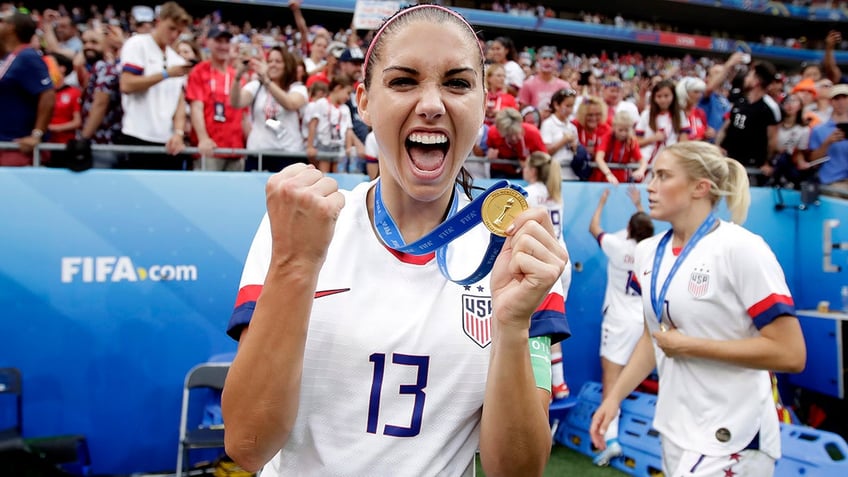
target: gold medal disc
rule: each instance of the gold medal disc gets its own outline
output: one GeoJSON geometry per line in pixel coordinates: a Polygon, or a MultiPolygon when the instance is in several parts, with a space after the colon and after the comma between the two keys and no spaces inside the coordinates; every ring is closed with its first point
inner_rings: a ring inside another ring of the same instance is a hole
{"type": "Polygon", "coordinates": [[[529,206],[524,196],[519,192],[511,188],[502,188],[491,193],[483,202],[481,211],[482,221],[487,228],[494,234],[502,237],[506,237],[506,231],[518,215],[529,208],[529,206]]]}

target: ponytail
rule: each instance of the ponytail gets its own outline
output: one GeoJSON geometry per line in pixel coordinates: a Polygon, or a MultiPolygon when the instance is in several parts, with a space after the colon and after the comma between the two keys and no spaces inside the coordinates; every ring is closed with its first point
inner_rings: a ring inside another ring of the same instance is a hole
{"type": "Polygon", "coordinates": [[[726,191],[725,200],[733,222],[740,225],[744,223],[747,217],[749,207],[751,202],[749,177],[746,170],[742,164],[734,159],[730,158],[725,158],[728,168],[728,176],[726,185],[722,188],[726,191]]]}
{"type": "Polygon", "coordinates": [[[558,164],[554,168],[552,158],[549,154],[539,151],[535,151],[529,156],[524,167],[531,167],[537,171],[537,177],[539,181],[545,184],[548,192],[549,198],[557,202],[561,202],[561,188],[562,184],[561,171],[558,164]]]}
{"type": "Polygon", "coordinates": [[[672,154],[677,158],[691,180],[707,179],[710,183],[710,200],[713,207],[724,197],[734,223],[741,225],[746,219],[751,201],[749,180],[744,166],[734,159],[726,157],[717,146],[701,141],[685,141],[666,147],[665,152],[672,154]]]}

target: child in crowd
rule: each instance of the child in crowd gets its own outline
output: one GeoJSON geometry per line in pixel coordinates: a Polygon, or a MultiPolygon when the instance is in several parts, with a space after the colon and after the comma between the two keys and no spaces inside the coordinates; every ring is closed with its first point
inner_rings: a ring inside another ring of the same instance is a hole
{"type": "Polygon", "coordinates": [[[636,127],[636,134],[638,138],[642,156],[646,157],[649,165],[665,147],[688,140],[690,126],[685,112],[681,110],[679,103],[676,97],[675,84],[669,80],[662,80],[651,89],[650,107],[643,111],[636,127]]]}
{"type": "Polygon", "coordinates": [[[346,102],[352,91],[352,80],[346,76],[339,76],[332,79],[329,86],[329,95],[314,102],[309,117],[305,118],[308,124],[307,146],[306,153],[311,162],[317,162],[318,168],[323,172],[347,172],[348,164],[346,158],[347,151],[353,144],[353,135],[351,114],[346,102]]]}
{"type": "Polygon", "coordinates": [[[550,104],[551,115],[543,121],[540,131],[544,142],[548,151],[559,165],[562,179],[572,181],[579,179],[572,169],[571,164],[573,157],[578,145],[578,134],[576,126],[570,121],[576,98],[576,91],[566,88],[555,92],[552,96],[550,104]]]}
{"type": "Polygon", "coordinates": [[[641,152],[633,127],[633,119],[627,111],[620,111],[614,116],[612,124],[613,130],[602,139],[595,158],[598,167],[593,171],[590,181],[597,182],[608,182],[612,184],[617,184],[621,182],[631,182],[631,178],[638,182],[644,178],[648,165],[641,152]],[[623,165],[632,163],[640,163],[638,169],[631,173],[630,169],[619,169],[611,170],[607,164],[616,164],[623,165]]]}

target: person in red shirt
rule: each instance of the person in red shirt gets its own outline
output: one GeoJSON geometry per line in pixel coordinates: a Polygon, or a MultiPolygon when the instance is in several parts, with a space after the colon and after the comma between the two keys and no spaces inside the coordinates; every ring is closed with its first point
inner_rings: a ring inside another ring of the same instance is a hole
{"type": "Polygon", "coordinates": [[[82,93],[80,89],[64,83],[65,76],[73,71],[72,60],[60,54],[55,53],[50,55],[55,59],[60,73],[57,77],[56,88],[56,99],[51,120],[48,126],[49,135],[47,138],[48,142],[64,144],[75,138],[76,132],[82,125],[81,114],[81,105],[80,98],[82,93]]]}
{"type": "MultiPolygon", "coordinates": [[[[201,157],[205,158],[205,170],[230,171],[244,171],[244,157],[239,155],[214,155],[213,150],[217,148],[244,148],[245,140],[242,125],[243,108],[233,108],[229,97],[232,83],[238,81],[235,69],[230,64],[230,48],[229,44],[232,34],[225,29],[214,27],[208,33],[208,46],[210,50],[210,59],[197,64],[189,75],[185,94],[191,108],[192,141],[196,142],[201,157]]],[[[202,161],[198,157],[195,161],[195,169],[200,169],[202,161]]]]}
{"type": "Polygon", "coordinates": [[[634,130],[634,118],[626,111],[619,111],[612,120],[613,128],[601,141],[595,156],[597,167],[590,177],[589,182],[608,182],[612,184],[617,184],[623,182],[631,182],[631,178],[639,183],[644,177],[648,166],[647,162],[643,157],[634,130]],[[639,162],[639,168],[631,174],[631,169],[610,169],[609,164],[617,164],[624,165],[639,162]]]}
{"type": "Polygon", "coordinates": [[[495,63],[487,66],[486,71],[487,90],[485,123],[491,126],[494,122],[496,114],[500,111],[506,108],[513,108],[518,109],[516,98],[507,92],[505,84],[506,74],[504,67],[500,64],[495,63]]]}
{"type": "Polygon", "coordinates": [[[611,128],[607,121],[607,106],[601,98],[596,96],[589,96],[583,98],[578,107],[573,122],[577,129],[578,133],[578,141],[586,150],[590,157],[594,158],[598,147],[603,137],[610,133],[611,128]]]}
{"type": "MultiPolygon", "coordinates": [[[[547,152],[546,147],[539,131],[534,125],[524,122],[520,112],[513,108],[505,108],[497,113],[493,127],[489,128],[487,139],[488,150],[487,154],[488,160],[499,159],[517,160],[521,166],[531,153],[538,151],[547,152]]],[[[521,179],[521,173],[520,165],[505,163],[492,163],[490,167],[490,178],[504,178],[521,179]]]]}

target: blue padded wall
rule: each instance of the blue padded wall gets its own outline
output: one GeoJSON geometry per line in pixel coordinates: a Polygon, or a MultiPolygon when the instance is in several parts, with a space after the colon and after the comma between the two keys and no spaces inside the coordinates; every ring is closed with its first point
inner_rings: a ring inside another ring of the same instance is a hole
{"type": "MultiPolygon", "coordinates": [[[[24,377],[24,432],[27,437],[82,433],[89,438],[94,474],[118,474],[175,469],[180,395],[184,374],[195,364],[219,353],[233,352],[237,345],[223,334],[236,294],[243,260],[264,208],[265,173],[184,173],[94,170],[79,174],[60,170],[0,168],[0,245],[0,367],[20,367],[24,377]]],[[[600,380],[598,356],[601,302],[605,285],[605,260],[587,227],[604,184],[569,183],[564,185],[564,234],[574,263],[583,271],[575,271],[566,309],[574,336],[564,344],[566,375],[575,394],[585,382],[600,380]]],[[[820,269],[820,243],[814,238],[822,217],[841,215],[848,228],[848,218],[844,202],[824,200],[819,209],[775,211],[770,190],[757,190],[748,227],[764,235],[783,264],[797,301],[814,304],[820,299],[836,300],[844,274],[824,276],[806,268],[820,269]],[[825,285],[799,284],[798,275],[825,285]]],[[[623,228],[633,209],[622,186],[613,189],[602,225],[611,231],[623,228]]],[[[344,176],[341,187],[349,188],[364,179],[360,176],[344,176]]],[[[848,241],[847,227],[836,230],[848,241]]],[[[845,254],[837,257],[846,266],[845,254]]]]}

